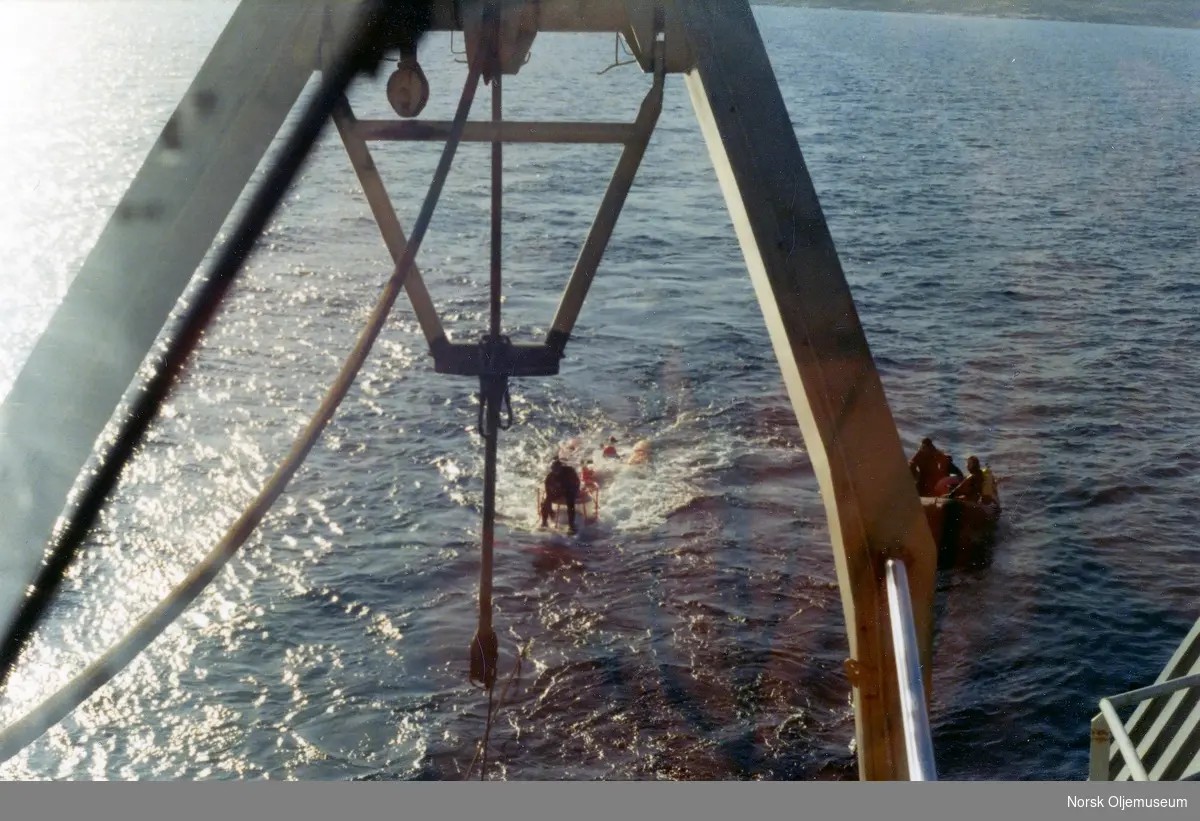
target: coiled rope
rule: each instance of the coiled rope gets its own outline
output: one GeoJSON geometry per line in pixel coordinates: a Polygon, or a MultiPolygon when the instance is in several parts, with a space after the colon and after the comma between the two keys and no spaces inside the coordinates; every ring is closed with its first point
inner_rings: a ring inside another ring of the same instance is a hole
{"type": "MultiPolygon", "coordinates": [[[[47,556],[0,645],[0,686],[6,681],[22,651],[53,600],[72,561],[83,546],[106,501],[183,370],[266,225],[297,174],[329,118],[330,112],[354,77],[360,72],[374,70],[383,48],[388,13],[396,13],[385,0],[367,0],[348,45],[329,68],[299,122],[249,204],[233,234],[180,319],[176,332],[135,400],[117,434],[55,539],[47,556]]],[[[420,20],[412,31],[405,20],[400,33],[411,40],[423,33],[420,20]]]]}
{"type": "Polygon", "coordinates": [[[252,533],[304,461],[355,380],[404,285],[431,220],[459,144],[481,74],[482,60],[477,57],[471,66],[448,139],[411,236],[363,331],[321,404],[268,483],[221,540],[172,592],[113,646],[51,697],[0,733],[0,762],[7,761],[68,715],[136,658],[199,596],[252,533]]]}

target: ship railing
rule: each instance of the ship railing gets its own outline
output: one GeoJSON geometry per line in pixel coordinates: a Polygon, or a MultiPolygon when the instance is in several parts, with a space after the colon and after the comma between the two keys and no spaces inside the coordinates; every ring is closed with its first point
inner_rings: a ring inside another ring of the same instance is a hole
{"type": "Polygon", "coordinates": [[[1151,780],[1137,749],[1117,711],[1121,708],[1142,703],[1156,697],[1171,694],[1188,688],[1200,686],[1200,674],[1192,674],[1101,699],[1099,703],[1100,714],[1092,719],[1089,772],[1089,780],[1102,781],[1111,780],[1111,742],[1115,740],[1131,777],[1136,781],[1147,781],[1151,780]]]}
{"type": "Polygon", "coordinates": [[[888,559],[886,567],[886,583],[892,643],[896,661],[902,720],[909,779],[913,781],[936,781],[937,777],[919,650],[907,575],[903,561],[888,559]]]}

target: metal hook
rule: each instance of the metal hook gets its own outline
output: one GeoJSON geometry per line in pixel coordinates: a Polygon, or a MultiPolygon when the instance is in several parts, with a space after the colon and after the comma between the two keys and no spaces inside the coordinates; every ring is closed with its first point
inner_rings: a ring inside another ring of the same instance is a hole
{"type": "Polygon", "coordinates": [[[507,417],[507,422],[500,424],[500,430],[507,430],[511,428],[513,424],[513,413],[509,388],[506,385],[503,399],[507,417]]]}

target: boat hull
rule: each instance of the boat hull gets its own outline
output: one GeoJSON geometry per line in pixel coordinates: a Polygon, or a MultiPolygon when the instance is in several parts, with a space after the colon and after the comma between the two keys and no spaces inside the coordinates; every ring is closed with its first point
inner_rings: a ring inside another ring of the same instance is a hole
{"type": "Polygon", "coordinates": [[[990,548],[994,543],[1001,512],[1000,506],[996,504],[987,504],[933,497],[921,497],[922,505],[935,542],[938,547],[939,567],[950,567],[977,563],[985,559],[990,548]]]}

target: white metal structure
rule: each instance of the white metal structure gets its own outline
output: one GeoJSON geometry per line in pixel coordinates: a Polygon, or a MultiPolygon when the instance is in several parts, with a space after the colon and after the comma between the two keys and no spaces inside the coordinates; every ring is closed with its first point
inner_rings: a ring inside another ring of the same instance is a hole
{"type": "Polygon", "coordinates": [[[1198,620],[1153,685],[1106,698],[1099,702],[1100,711],[1091,722],[1089,781],[1151,781],[1188,780],[1200,778],[1200,620],[1198,620]],[[1128,721],[1122,720],[1117,710],[1137,705],[1128,721]],[[1111,749],[1115,740],[1117,749],[1111,749]]]}

